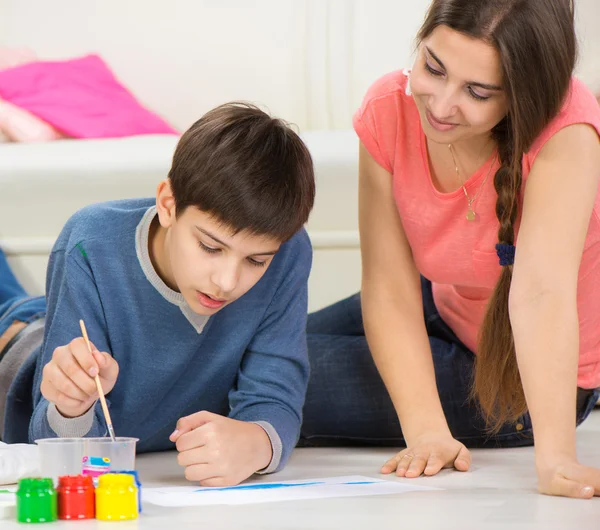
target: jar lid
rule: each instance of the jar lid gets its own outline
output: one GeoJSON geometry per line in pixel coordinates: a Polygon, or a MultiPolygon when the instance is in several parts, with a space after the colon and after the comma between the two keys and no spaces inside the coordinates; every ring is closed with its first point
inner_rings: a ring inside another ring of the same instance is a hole
{"type": "Polygon", "coordinates": [[[134,477],[133,475],[125,474],[110,474],[104,474],[99,476],[99,487],[109,487],[113,486],[130,487],[135,487],[134,477]]]}
{"type": "Polygon", "coordinates": [[[136,484],[137,483],[139,483],[139,475],[137,470],[118,470],[114,471],[110,471],[110,474],[126,474],[134,476],[136,484]]]}
{"type": "Polygon", "coordinates": [[[77,475],[72,475],[70,476],[60,476],[58,487],[84,488],[88,487],[93,488],[93,481],[91,476],[77,475]]]}
{"type": "Polygon", "coordinates": [[[53,489],[53,483],[52,479],[48,478],[27,478],[19,480],[19,490],[42,490],[53,489]]]}

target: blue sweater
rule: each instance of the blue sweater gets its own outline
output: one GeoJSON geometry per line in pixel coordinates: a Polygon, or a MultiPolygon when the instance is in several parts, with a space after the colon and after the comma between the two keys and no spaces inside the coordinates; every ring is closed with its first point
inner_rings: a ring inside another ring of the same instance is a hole
{"type": "Polygon", "coordinates": [[[168,438],[180,418],[203,409],[239,420],[258,423],[267,431],[273,447],[273,459],[267,471],[276,470],[284,465],[299,437],[302,409],[309,373],[305,330],[307,307],[307,281],[311,266],[312,250],[307,234],[303,229],[282,246],[261,280],[245,295],[209,318],[193,313],[181,295],[167,287],[152,268],[148,253],[148,230],[155,213],[153,198],[104,203],[83,208],[67,222],[51,253],[47,277],[48,310],[43,343],[24,363],[12,384],[7,399],[4,441],[23,442],[59,435],[105,436],[106,428],[99,402],[85,417],[67,421],[41,395],[42,368],[51,359],[54,349],[80,336],[79,319],[84,319],[90,339],[99,350],[111,353],[119,364],[120,372],[115,387],[107,396],[114,428],[118,436],[138,437],[138,452],[172,449],[174,445],[168,438]],[[81,430],[85,423],[82,433],[69,431],[69,422],[81,430]]]}

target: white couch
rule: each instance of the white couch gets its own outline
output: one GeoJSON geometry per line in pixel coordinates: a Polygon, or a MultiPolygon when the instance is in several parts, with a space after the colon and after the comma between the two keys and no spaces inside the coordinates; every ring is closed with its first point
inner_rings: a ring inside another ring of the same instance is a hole
{"type": "MultiPolygon", "coordinates": [[[[7,253],[18,276],[31,293],[43,293],[48,254],[56,237],[69,216],[79,208],[89,203],[131,197],[152,196],[159,181],[166,176],[177,139],[172,136],[141,136],[132,138],[108,140],[68,140],[39,144],[0,144],[0,245],[7,253]]],[[[309,286],[309,307],[314,310],[359,290],[360,272],[357,225],[357,142],[355,134],[350,130],[311,132],[303,135],[315,161],[317,184],[317,200],[308,227],[315,251],[313,268],[309,286]]]]}

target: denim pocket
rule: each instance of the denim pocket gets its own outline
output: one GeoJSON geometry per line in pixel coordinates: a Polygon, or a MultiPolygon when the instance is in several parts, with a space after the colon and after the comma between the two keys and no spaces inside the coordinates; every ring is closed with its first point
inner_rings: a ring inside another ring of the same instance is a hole
{"type": "Polygon", "coordinates": [[[600,389],[595,389],[590,391],[589,390],[589,394],[585,399],[582,406],[578,408],[576,418],[576,423],[578,427],[589,415],[595,407],[597,402],[600,395],[600,389]]]}

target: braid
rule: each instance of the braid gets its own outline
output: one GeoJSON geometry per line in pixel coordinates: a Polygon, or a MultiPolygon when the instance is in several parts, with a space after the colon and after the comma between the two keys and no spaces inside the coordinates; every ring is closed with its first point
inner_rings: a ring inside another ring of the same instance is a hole
{"type": "MultiPolygon", "coordinates": [[[[473,397],[477,397],[492,432],[497,432],[506,421],[516,421],[527,409],[525,398],[519,373],[508,309],[508,301],[512,275],[512,266],[505,266],[488,306],[481,330],[479,349],[475,366],[475,376],[473,388],[473,397]]],[[[515,142],[507,133],[511,128],[507,117],[494,131],[498,146],[499,157],[501,164],[494,177],[494,186],[497,193],[496,214],[499,222],[498,239],[500,244],[515,245],[515,223],[517,219],[519,198],[522,181],[521,161],[523,153],[515,151],[515,142]]]]}
{"type": "Polygon", "coordinates": [[[522,175],[520,163],[514,164],[513,147],[510,142],[503,138],[499,138],[498,148],[501,164],[494,177],[494,186],[498,196],[496,203],[496,215],[500,225],[498,233],[498,241],[503,244],[514,245],[515,236],[514,225],[517,217],[518,205],[518,195],[521,185],[522,175]]]}

